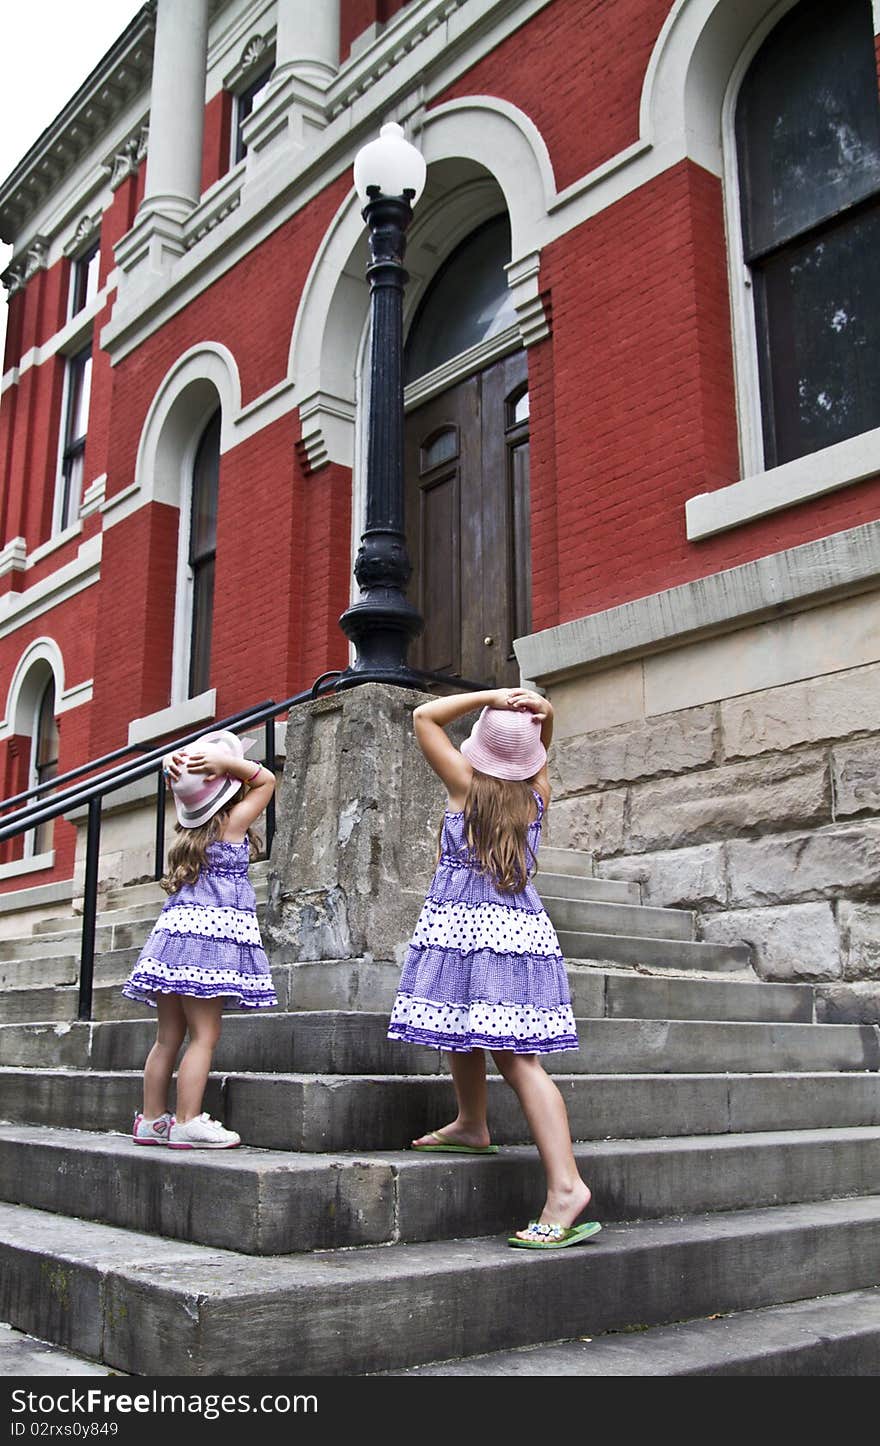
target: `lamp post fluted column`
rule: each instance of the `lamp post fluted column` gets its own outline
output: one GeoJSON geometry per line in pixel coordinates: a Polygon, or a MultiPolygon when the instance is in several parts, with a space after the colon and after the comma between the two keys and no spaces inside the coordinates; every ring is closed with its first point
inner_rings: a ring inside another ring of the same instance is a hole
{"type": "Polygon", "coordinates": [[[408,278],[404,266],[406,230],[412,215],[413,188],[403,187],[400,195],[385,195],[379,185],[366,185],[368,201],[362,212],[370,230],[370,261],[366,271],[371,290],[370,402],[368,424],[366,523],[353,571],[362,594],[342,615],[339,624],[356,649],[355,660],[338,681],[337,687],[353,686],[362,681],[385,681],[408,687],[423,686],[423,677],[407,665],[408,647],[424,625],[420,614],[404,595],[412,571],[405,538],[403,362],[403,290],[408,278]]]}

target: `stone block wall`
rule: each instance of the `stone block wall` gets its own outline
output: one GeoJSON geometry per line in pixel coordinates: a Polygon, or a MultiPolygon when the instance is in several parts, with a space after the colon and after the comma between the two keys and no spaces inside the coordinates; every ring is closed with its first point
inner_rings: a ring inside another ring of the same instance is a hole
{"type": "MultiPolygon", "coordinates": [[[[822,992],[841,1006],[880,1009],[880,663],[871,663],[649,716],[623,701],[628,685],[644,696],[642,665],[626,665],[610,673],[548,687],[562,725],[550,759],[555,796],[548,820],[548,840],[558,846],[592,849],[600,875],[639,881],[645,903],[698,910],[700,936],[710,941],[750,943],[758,975],[769,980],[809,980],[829,986],[822,992]]],[[[688,668],[711,662],[712,642],[694,646],[688,668]]]]}

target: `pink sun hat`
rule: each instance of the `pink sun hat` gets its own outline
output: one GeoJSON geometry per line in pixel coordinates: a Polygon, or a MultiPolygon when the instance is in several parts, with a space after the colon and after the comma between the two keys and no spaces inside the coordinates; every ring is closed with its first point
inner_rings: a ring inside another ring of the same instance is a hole
{"type": "MultiPolygon", "coordinates": [[[[218,775],[210,778],[200,773],[192,773],[184,766],[178,780],[170,780],[178,821],[183,828],[194,829],[200,827],[222,808],[242,788],[242,781],[228,774],[218,775]]],[[[189,752],[198,753],[207,745],[217,746],[227,752],[231,758],[243,759],[257,740],[250,738],[241,739],[233,733],[225,730],[218,730],[202,736],[187,748],[179,751],[185,755],[189,752]]]]}
{"type": "Polygon", "coordinates": [[[543,766],[548,755],[541,739],[541,717],[530,711],[487,707],[483,709],[475,723],[468,738],[460,745],[460,751],[477,771],[505,780],[522,780],[533,777],[543,766]]]}

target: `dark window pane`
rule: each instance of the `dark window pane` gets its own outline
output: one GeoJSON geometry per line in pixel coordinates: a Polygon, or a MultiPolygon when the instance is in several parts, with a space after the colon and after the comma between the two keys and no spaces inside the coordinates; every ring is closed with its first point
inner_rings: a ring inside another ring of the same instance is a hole
{"type": "MultiPolygon", "coordinates": [[[[34,743],[34,783],[38,785],[47,782],[56,776],[58,769],[59,737],[55,712],[55,693],[54,678],[50,680],[43,693],[38,710],[34,743]]],[[[35,828],[33,838],[33,853],[40,854],[49,851],[52,845],[54,821],[50,820],[35,828]]]]}
{"type": "Polygon", "coordinates": [[[233,165],[243,159],[247,150],[242,133],[242,128],[245,121],[258,106],[260,98],[268,85],[274,69],[270,66],[257,76],[251,84],[236,97],[235,133],[233,147],[233,165]]]}
{"type": "Polygon", "coordinates": [[[190,562],[195,563],[201,558],[214,553],[216,548],[217,505],[220,446],[220,414],[218,411],[208,425],[199,445],[194,463],[190,540],[190,562]]]}
{"type": "Polygon", "coordinates": [[[85,437],[87,430],[92,370],[92,360],[90,351],[71,359],[70,370],[67,440],[68,447],[85,437]]]}
{"type": "Polygon", "coordinates": [[[445,362],[512,325],[516,319],[505,267],[511,259],[510,221],[504,216],[496,218],[483,226],[458,247],[437,274],[420,305],[409,334],[406,351],[405,375],[407,383],[426,374],[445,362]]]}
{"type": "Polygon", "coordinates": [[[508,592],[511,603],[509,658],[515,657],[512,647],[513,640],[530,632],[531,626],[530,486],[530,447],[528,438],[509,447],[509,478],[511,493],[512,532],[511,537],[511,573],[508,592]]]}
{"type": "Polygon", "coordinates": [[[95,243],[86,253],[75,261],[71,305],[71,315],[78,314],[97,293],[100,264],[99,244],[95,243]]]}
{"type": "Polygon", "coordinates": [[[420,471],[425,472],[442,463],[450,460],[458,455],[458,434],[456,428],[449,428],[442,431],[420,448],[420,471]]]}
{"type": "Polygon", "coordinates": [[[773,30],[753,62],[742,85],[737,106],[737,134],[743,207],[743,230],[747,259],[766,251],[880,188],[880,123],[871,0],[802,0],[773,30]]]}
{"type": "Polygon", "coordinates": [[[759,320],[765,328],[762,386],[765,402],[765,435],[769,465],[790,460],[880,425],[880,310],[877,306],[877,268],[880,255],[880,208],[879,204],[778,253],[755,268],[759,320]]]}
{"type": "Polygon", "coordinates": [[[189,694],[192,698],[203,692],[209,687],[215,566],[213,556],[198,565],[194,572],[193,585],[193,608],[189,688],[189,694]]]}
{"type": "Polygon", "coordinates": [[[81,445],[66,452],[62,467],[62,497],[59,522],[59,527],[61,531],[72,525],[77,519],[82,498],[84,467],[84,449],[81,445]]]}

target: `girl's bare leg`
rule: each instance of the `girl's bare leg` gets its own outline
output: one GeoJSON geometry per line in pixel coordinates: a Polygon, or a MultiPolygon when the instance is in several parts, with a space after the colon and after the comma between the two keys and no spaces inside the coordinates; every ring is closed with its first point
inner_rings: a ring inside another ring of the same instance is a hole
{"type": "Polygon", "coordinates": [[[204,1093],[215,1047],[220,1036],[223,998],[203,999],[181,995],[183,1009],[189,1034],[189,1042],[178,1071],[176,1116],[179,1123],[185,1124],[202,1112],[204,1093]]]}
{"type": "MultiPolygon", "coordinates": [[[[487,1119],[486,1055],[481,1048],[467,1053],[451,1051],[449,1057],[458,1105],[458,1114],[452,1122],[435,1133],[454,1143],[483,1147],[490,1143],[487,1119]]],[[[429,1145],[437,1143],[431,1133],[412,1141],[414,1145],[429,1145]]]]}
{"type": "Polygon", "coordinates": [[[176,995],[158,993],[156,997],[158,1021],[157,1038],[147,1058],[144,1071],[144,1095],[143,1113],[146,1119],[156,1119],[168,1110],[168,1094],[176,1060],[186,1032],[186,1021],[180,997],[176,995]]]}
{"type": "Polygon", "coordinates": [[[573,1155],[569,1124],[564,1101],[557,1087],[547,1074],[536,1054],[517,1054],[511,1051],[493,1051],[493,1058],[501,1074],[516,1092],[540,1155],[547,1179],[547,1197],[539,1218],[541,1223],[557,1223],[569,1228],[591,1200],[591,1191],[580,1175],[573,1155]]]}

